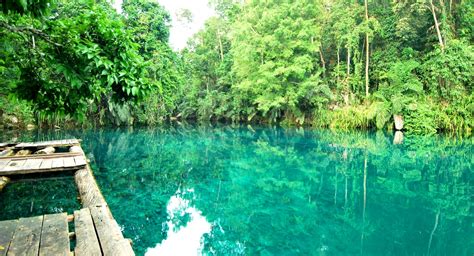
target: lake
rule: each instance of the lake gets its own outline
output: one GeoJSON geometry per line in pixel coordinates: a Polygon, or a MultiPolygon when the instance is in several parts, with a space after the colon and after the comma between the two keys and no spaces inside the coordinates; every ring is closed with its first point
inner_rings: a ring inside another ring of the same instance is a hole
{"type": "MultiPolygon", "coordinates": [[[[78,131],[27,132],[16,135],[4,133],[3,140],[16,136],[23,140],[41,140],[77,137],[83,139],[82,146],[91,162],[92,169],[114,216],[123,230],[125,236],[132,239],[134,249],[138,255],[389,255],[474,255],[474,212],[473,201],[474,147],[473,138],[463,138],[405,136],[403,144],[393,144],[393,134],[380,132],[336,132],[310,129],[237,126],[169,126],[164,128],[146,129],[109,129],[78,131]]],[[[1,219],[63,211],[71,212],[79,207],[76,197],[72,177],[60,177],[39,183],[35,180],[10,184],[0,195],[1,219]]]]}

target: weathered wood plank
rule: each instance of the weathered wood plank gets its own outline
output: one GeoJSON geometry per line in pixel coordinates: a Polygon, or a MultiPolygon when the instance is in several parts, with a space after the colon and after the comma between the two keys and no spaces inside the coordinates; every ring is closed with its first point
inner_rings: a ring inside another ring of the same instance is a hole
{"type": "Polygon", "coordinates": [[[96,234],[95,229],[89,208],[85,208],[74,212],[74,219],[76,240],[75,255],[78,256],[98,256],[102,255],[101,250],[98,239],[96,234]]]}
{"type": "Polygon", "coordinates": [[[15,146],[15,148],[35,147],[57,146],[64,146],[76,144],[79,144],[79,141],[76,139],[67,139],[63,140],[60,140],[44,141],[32,143],[27,142],[25,143],[20,143],[15,146]]]}
{"type": "Polygon", "coordinates": [[[68,256],[70,251],[69,235],[67,217],[67,213],[60,213],[56,214],[44,215],[43,225],[41,235],[41,240],[40,247],[39,256],[61,255],[68,256]]]}
{"type": "Polygon", "coordinates": [[[84,154],[81,152],[65,152],[63,153],[43,154],[35,154],[23,156],[16,156],[0,157],[0,160],[23,160],[33,158],[42,158],[40,159],[47,158],[54,158],[67,157],[80,156],[84,154]]]}
{"type": "Polygon", "coordinates": [[[38,217],[23,218],[19,219],[18,225],[15,232],[9,248],[8,255],[38,255],[41,233],[42,226],[43,222],[43,216],[36,216],[38,217]]]}
{"type": "Polygon", "coordinates": [[[87,163],[85,158],[82,154],[82,156],[78,156],[74,157],[75,163],[78,166],[82,166],[87,164],[85,163],[87,163]]]}
{"type": "Polygon", "coordinates": [[[0,172],[3,171],[14,171],[21,170],[23,166],[26,162],[26,160],[13,160],[9,162],[8,165],[4,166],[3,170],[0,170],[0,172]]]}
{"type": "Polygon", "coordinates": [[[0,170],[2,170],[6,165],[7,167],[8,163],[12,160],[8,159],[0,159],[0,170]]]}
{"type": "Polygon", "coordinates": [[[31,158],[33,159],[27,159],[25,165],[24,163],[23,169],[39,169],[43,160],[44,159],[39,159],[33,158],[35,159],[31,158]]]}
{"type": "Polygon", "coordinates": [[[117,256],[124,256],[135,255],[128,240],[124,239],[122,234],[120,228],[117,223],[113,218],[107,205],[99,205],[101,206],[90,207],[92,217],[103,253],[106,256],[117,256]]]}
{"type": "Polygon", "coordinates": [[[71,167],[76,166],[76,164],[74,158],[75,157],[66,157],[68,158],[63,158],[64,162],[64,167],[71,167]]]}
{"type": "Polygon", "coordinates": [[[64,159],[62,158],[54,158],[52,163],[52,168],[59,168],[64,167],[64,159]]]}
{"type": "Polygon", "coordinates": [[[43,159],[43,160],[40,166],[40,169],[51,169],[52,167],[52,165],[53,159],[43,159]]]}
{"type": "Polygon", "coordinates": [[[1,221],[0,224],[0,256],[5,256],[7,253],[12,239],[18,223],[18,220],[11,220],[9,221],[1,221]]]}

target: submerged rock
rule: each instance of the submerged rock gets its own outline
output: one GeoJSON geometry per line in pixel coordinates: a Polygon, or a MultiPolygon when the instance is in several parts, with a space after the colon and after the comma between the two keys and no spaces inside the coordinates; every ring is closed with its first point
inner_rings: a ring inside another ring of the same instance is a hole
{"type": "Polygon", "coordinates": [[[1,178],[0,176],[0,193],[6,185],[10,182],[10,179],[7,177],[2,176],[1,178]]]}
{"type": "Polygon", "coordinates": [[[29,150],[22,150],[18,151],[15,155],[16,156],[23,156],[30,155],[32,152],[29,150]]]}
{"type": "Polygon", "coordinates": [[[14,155],[14,152],[12,148],[6,148],[6,149],[0,152],[0,157],[6,157],[14,155]]]}
{"type": "Polygon", "coordinates": [[[395,125],[395,129],[398,130],[402,130],[404,126],[404,121],[402,116],[400,115],[393,115],[395,125]]]}
{"type": "Polygon", "coordinates": [[[35,154],[51,154],[55,152],[55,148],[53,147],[49,147],[42,149],[35,152],[35,154]]]}

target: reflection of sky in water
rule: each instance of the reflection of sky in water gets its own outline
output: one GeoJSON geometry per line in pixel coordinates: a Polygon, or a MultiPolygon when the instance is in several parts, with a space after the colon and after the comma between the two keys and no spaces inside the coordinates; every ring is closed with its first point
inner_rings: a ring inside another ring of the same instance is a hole
{"type": "MultiPolygon", "coordinates": [[[[167,205],[168,220],[166,224],[168,228],[167,238],[153,248],[148,248],[145,255],[183,256],[190,255],[200,255],[203,247],[201,240],[204,234],[211,232],[211,225],[197,208],[189,206],[189,200],[182,198],[182,193],[178,190],[175,195],[171,197],[167,205]],[[181,222],[182,219],[187,219],[187,224],[185,221],[181,222]]],[[[193,190],[187,190],[186,193],[193,193],[193,190]]]]}

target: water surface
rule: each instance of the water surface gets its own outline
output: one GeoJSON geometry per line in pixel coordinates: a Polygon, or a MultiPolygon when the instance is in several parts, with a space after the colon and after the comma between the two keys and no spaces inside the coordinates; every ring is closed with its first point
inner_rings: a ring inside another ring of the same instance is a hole
{"type": "Polygon", "coordinates": [[[394,146],[392,134],[363,132],[341,133],[313,130],[249,127],[200,127],[190,126],[149,129],[127,129],[24,134],[20,136],[36,139],[77,137],[83,139],[83,147],[91,161],[95,175],[116,219],[123,229],[125,236],[134,240],[134,248],[139,255],[372,255],[474,255],[474,211],[472,205],[474,148],[472,138],[454,139],[441,136],[433,137],[405,137],[403,144],[394,146]]]}

